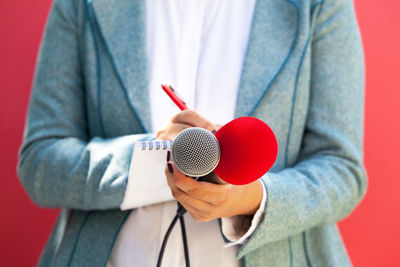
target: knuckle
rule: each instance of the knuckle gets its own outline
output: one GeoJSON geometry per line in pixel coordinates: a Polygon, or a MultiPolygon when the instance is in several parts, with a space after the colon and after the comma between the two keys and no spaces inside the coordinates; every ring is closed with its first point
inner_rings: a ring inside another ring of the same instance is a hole
{"type": "Polygon", "coordinates": [[[180,121],[185,122],[190,121],[189,115],[190,116],[188,112],[186,111],[185,111],[181,113],[179,117],[180,119],[180,121]]]}
{"type": "Polygon", "coordinates": [[[212,131],[216,129],[216,127],[211,122],[207,122],[204,128],[210,131],[212,131]]]}
{"type": "Polygon", "coordinates": [[[195,111],[191,110],[187,110],[182,114],[185,120],[186,121],[190,122],[194,121],[197,117],[197,113],[195,111]]]}
{"type": "Polygon", "coordinates": [[[218,204],[223,207],[225,207],[229,205],[230,198],[232,197],[231,189],[231,185],[226,185],[226,190],[222,190],[220,194],[219,195],[218,204]]]}
{"type": "Polygon", "coordinates": [[[162,132],[156,136],[157,139],[162,140],[167,140],[168,136],[166,132],[162,131],[164,132],[162,132]]]}
{"type": "Polygon", "coordinates": [[[225,207],[227,204],[227,198],[225,193],[224,192],[220,192],[222,193],[218,194],[218,196],[216,200],[218,206],[225,207]]]}
{"type": "Polygon", "coordinates": [[[158,132],[157,130],[156,137],[157,138],[158,138],[165,132],[161,130],[159,130],[158,132]]]}
{"type": "Polygon", "coordinates": [[[220,201],[220,205],[223,207],[229,206],[228,205],[228,201],[229,203],[228,197],[227,199],[226,195],[222,197],[221,197],[220,201]]]}
{"type": "Polygon", "coordinates": [[[177,120],[177,116],[178,117],[180,113],[176,113],[178,114],[174,114],[174,115],[170,117],[169,122],[175,122],[177,120]]]}

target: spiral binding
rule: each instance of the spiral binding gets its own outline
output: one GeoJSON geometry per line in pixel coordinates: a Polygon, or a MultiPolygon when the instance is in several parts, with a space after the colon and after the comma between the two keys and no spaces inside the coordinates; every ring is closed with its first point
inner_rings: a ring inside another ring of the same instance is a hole
{"type": "Polygon", "coordinates": [[[171,149],[173,142],[172,140],[159,140],[155,141],[145,141],[139,142],[135,145],[141,147],[141,150],[164,150],[171,149]]]}

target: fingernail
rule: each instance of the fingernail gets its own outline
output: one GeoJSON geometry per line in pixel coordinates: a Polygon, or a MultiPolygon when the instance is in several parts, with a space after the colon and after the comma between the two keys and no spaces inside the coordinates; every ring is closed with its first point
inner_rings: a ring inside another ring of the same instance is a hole
{"type": "Polygon", "coordinates": [[[170,150],[168,150],[167,153],[167,162],[170,161],[170,150]]]}
{"type": "Polygon", "coordinates": [[[173,174],[173,168],[171,163],[167,163],[169,172],[172,174],[173,174]]]}
{"type": "Polygon", "coordinates": [[[217,132],[215,129],[211,131],[213,132],[212,133],[215,135],[217,132]]]}

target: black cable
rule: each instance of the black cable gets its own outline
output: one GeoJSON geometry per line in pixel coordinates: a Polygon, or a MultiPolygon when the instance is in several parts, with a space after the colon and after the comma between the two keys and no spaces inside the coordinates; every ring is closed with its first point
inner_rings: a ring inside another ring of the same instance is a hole
{"type": "Polygon", "coordinates": [[[186,230],[184,220],[184,214],[186,213],[186,209],[178,202],[178,206],[177,215],[179,215],[181,228],[183,244],[185,259],[185,261],[186,267],[190,267],[189,253],[187,241],[186,230]]]}
{"type": "Polygon", "coordinates": [[[157,267],[161,267],[161,264],[163,256],[167,241],[169,237],[170,233],[172,230],[179,216],[177,214],[173,219],[164,237],[164,239],[160,250],[158,259],[157,263],[157,267]]]}
{"type": "Polygon", "coordinates": [[[183,215],[186,213],[186,209],[178,202],[178,206],[177,213],[173,219],[164,237],[160,250],[157,262],[157,267],[161,267],[162,260],[163,256],[169,236],[178,218],[180,219],[181,228],[183,243],[185,257],[185,261],[186,267],[190,267],[189,252],[187,242],[186,230],[185,228],[184,219],[183,215]]]}
{"type": "Polygon", "coordinates": [[[187,243],[186,230],[185,231],[184,217],[182,216],[179,217],[180,219],[181,228],[183,243],[185,257],[185,261],[186,267],[190,267],[189,252],[187,243]]]}

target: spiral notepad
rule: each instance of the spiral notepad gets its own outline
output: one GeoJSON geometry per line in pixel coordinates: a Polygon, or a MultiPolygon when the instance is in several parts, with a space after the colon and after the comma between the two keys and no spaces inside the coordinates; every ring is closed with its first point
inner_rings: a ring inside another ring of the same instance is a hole
{"type": "Polygon", "coordinates": [[[125,210],[147,205],[152,204],[152,199],[167,201],[173,198],[167,184],[165,173],[167,150],[171,149],[173,141],[172,140],[166,141],[154,140],[152,141],[146,141],[136,142],[134,146],[126,191],[124,199],[120,206],[121,210],[125,210]],[[146,188],[146,191],[141,189],[146,188]]]}

